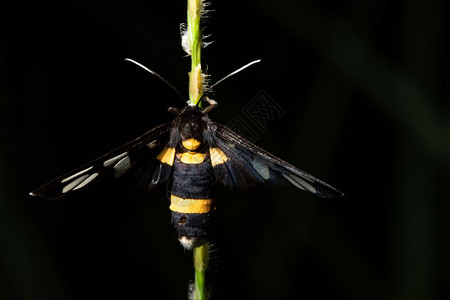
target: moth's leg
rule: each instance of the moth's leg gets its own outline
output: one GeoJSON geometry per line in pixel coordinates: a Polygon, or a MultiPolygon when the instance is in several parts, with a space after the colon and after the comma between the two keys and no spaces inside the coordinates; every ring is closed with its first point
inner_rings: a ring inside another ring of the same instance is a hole
{"type": "Polygon", "coordinates": [[[177,116],[178,116],[182,113],[181,112],[178,108],[170,107],[168,109],[169,112],[177,116]]]}
{"type": "Polygon", "coordinates": [[[216,101],[209,98],[210,97],[205,96],[204,99],[206,101],[209,103],[209,106],[205,108],[202,112],[202,113],[206,115],[208,113],[213,109],[217,107],[218,106],[218,102],[216,102],[216,101]]]}

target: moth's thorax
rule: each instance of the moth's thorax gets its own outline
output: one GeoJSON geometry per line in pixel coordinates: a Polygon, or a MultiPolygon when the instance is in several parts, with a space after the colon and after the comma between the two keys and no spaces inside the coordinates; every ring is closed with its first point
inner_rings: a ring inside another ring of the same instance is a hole
{"type": "Polygon", "coordinates": [[[183,148],[188,151],[197,151],[204,146],[204,133],[207,128],[205,117],[201,111],[196,107],[189,107],[189,106],[184,109],[182,113],[178,118],[178,124],[179,140],[183,148]]]}

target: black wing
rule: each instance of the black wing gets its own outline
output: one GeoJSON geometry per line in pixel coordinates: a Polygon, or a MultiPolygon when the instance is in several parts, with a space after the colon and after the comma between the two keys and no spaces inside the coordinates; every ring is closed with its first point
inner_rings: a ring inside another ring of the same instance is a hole
{"type": "Polygon", "coordinates": [[[310,192],[322,198],[329,198],[343,195],[343,193],[337,190],[328,184],[298,169],[246,140],[221,124],[209,122],[210,142],[210,153],[214,171],[218,182],[228,188],[244,190],[258,186],[262,186],[270,188],[289,188],[296,187],[302,190],[310,192]]]}
{"type": "Polygon", "coordinates": [[[157,160],[156,157],[164,148],[168,144],[170,137],[171,124],[167,123],[159,126],[151,130],[134,140],[88,163],[48,183],[29,194],[35,196],[39,196],[51,199],[57,199],[73,191],[90,187],[111,187],[129,183],[140,186],[144,186],[150,189],[157,188],[166,183],[171,174],[172,167],[157,160]]]}

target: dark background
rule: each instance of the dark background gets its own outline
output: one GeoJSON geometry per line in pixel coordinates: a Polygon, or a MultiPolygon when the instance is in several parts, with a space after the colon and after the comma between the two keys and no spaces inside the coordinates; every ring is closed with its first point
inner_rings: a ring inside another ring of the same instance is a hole
{"type": "MultiPolygon", "coordinates": [[[[297,190],[233,192],[218,189],[219,222],[210,275],[214,299],[442,299],[450,298],[449,171],[450,154],[449,83],[449,3],[443,0],[405,1],[271,1],[213,1],[205,32],[213,43],[203,51],[203,62],[213,82],[253,59],[262,58],[262,62],[216,87],[214,97],[221,106],[209,115],[216,121],[227,124],[263,89],[286,113],[258,133],[257,144],[347,193],[343,199],[322,200],[297,190]]],[[[23,1],[0,2],[0,242],[0,296],[1,300],[56,299],[185,299],[189,279],[193,279],[192,255],[180,247],[170,224],[168,205],[164,191],[156,192],[121,190],[73,194],[57,202],[29,198],[27,192],[172,118],[165,110],[170,106],[183,106],[175,94],[159,80],[123,59],[130,57],[158,72],[186,95],[190,60],[180,49],[179,24],[185,21],[185,1],[23,1]]]]}

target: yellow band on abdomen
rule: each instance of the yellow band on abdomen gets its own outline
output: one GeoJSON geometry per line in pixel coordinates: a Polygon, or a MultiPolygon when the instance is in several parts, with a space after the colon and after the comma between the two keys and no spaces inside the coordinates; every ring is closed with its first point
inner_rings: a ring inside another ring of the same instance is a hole
{"type": "Polygon", "coordinates": [[[181,161],[182,162],[186,164],[200,164],[204,162],[206,155],[202,153],[198,153],[194,152],[192,153],[188,152],[184,152],[184,153],[177,154],[177,156],[181,161]]]}
{"type": "Polygon", "coordinates": [[[181,213],[206,213],[210,212],[213,208],[212,199],[186,199],[178,197],[174,195],[171,195],[171,201],[170,210],[181,213]]]}

